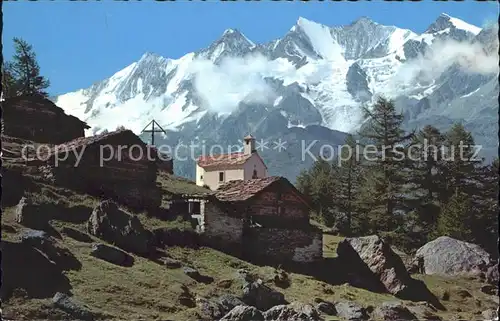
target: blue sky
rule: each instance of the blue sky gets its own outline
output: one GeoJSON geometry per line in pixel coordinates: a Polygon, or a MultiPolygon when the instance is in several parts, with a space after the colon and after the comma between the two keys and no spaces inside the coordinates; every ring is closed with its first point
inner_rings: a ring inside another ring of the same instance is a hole
{"type": "Polygon", "coordinates": [[[3,3],[4,18],[3,41],[5,58],[9,59],[13,52],[11,39],[16,36],[23,38],[35,47],[42,73],[51,80],[50,94],[55,95],[88,87],[93,83],[108,77],[140,58],[147,50],[171,58],[178,58],[189,52],[195,51],[207,46],[221,35],[226,28],[237,28],[254,42],[260,43],[282,37],[295,23],[300,16],[330,26],[348,24],[362,16],[367,16],[378,23],[410,29],[416,32],[422,32],[443,12],[481,27],[486,21],[497,20],[499,7],[496,2],[479,2],[468,0],[461,2],[437,2],[426,0],[419,2],[384,2],[379,0],[352,2],[272,2],[268,1],[254,2],[241,2],[192,1],[165,2],[139,1],[119,2],[115,1],[87,2],[57,1],[51,2],[43,1],[36,2],[11,2],[3,3]]]}

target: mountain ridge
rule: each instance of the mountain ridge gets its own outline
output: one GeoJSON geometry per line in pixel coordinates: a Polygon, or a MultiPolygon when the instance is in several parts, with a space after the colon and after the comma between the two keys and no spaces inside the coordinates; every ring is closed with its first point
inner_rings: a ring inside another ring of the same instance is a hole
{"type": "MultiPolygon", "coordinates": [[[[407,128],[420,127],[428,123],[444,130],[453,122],[464,122],[481,143],[496,148],[496,120],[485,120],[485,116],[495,116],[498,109],[493,92],[499,86],[493,82],[496,70],[476,61],[476,49],[484,49],[489,60],[495,47],[484,39],[490,39],[489,32],[442,13],[421,35],[410,30],[379,24],[366,17],[361,17],[349,25],[329,27],[301,17],[297,21],[283,37],[261,44],[255,44],[236,28],[226,29],[219,38],[206,47],[176,59],[165,58],[158,54],[146,52],[140,59],[110,77],[87,88],[59,96],[55,100],[65,111],[86,121],[93,127],[94,133],[124,125],[139,134],[144,125],[154,117],[169,132],[163,142],[176,147],[179,143],[205,137],[213,143],[234,143],[249,131],[265,139],[289,136],[300,142],[304,137],[337,144],[342,144],[342,135],[315,136],[307,131],[309,126],[319,126],[334,132],[356,132],[363,119],[360,106],[369,105],[379,93],[396,100],[398,108],[405,114],[407,128]],[[476,105],[472,111],[466,107],[472,102],[476,105]]],[[[293,180],[298,173],[296,169],[285,168],[276,172],[293,180]]],[[[194,164],[180,164],[181,174],[191,177],[188,168],[194,164]]],[[[299,170],[308,166],[311,162],[300,160],[299,170]]],[[[268,155],[276,165],[277,155],[268,155]]],[[[300,154],[289,156],[295,161],[300,154]]]]}

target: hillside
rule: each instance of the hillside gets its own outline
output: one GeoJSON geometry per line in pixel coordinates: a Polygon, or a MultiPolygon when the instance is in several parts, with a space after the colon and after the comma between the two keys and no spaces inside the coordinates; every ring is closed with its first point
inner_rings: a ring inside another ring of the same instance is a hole
{"type": "Polygon", "coordinates": [[[482,146],[481,155],[490,160],[497,153],[498,81],[498,41],[495,27],[482,29],[442,13],[423,33],[380,24],[367,17],[363,17],[346,26],[325,26],[301,17],[282,38],[257,45],[236,29],[229,29],[209,46],[175,59],[147,52],[137,61],[90,87],[56,97],[55,102],[67,112],[89,123],[93,132],[112,130],[122,125],[138,134],[153,117],[167,130],[167,136],[159,142],[175,150],[176,170],[182,176],[193,177],[193,159],[182,160],[192,148],[195,157],[217,144],[225,151],[249,133],[268,143],[260,150],[270,165],[272,175],[282,175],[293,181],[301,169],[309,167],[312,161],[310,155],[303,156],[304,147],[317,140],[311,151],[316,156],[322,144],[336,146],[343,143],[346,132],[355,132],[363,122],[361,107],[372,103],[378,94],[395,99],[397,106],[405,116],[405,125],[408,130],[432,125],[445,132],[454,122],[462,122],[482,146]],[[274,148],[279,139],[287,143],[285,152],[274,148]]]}
{"type": "MultiPolygon", "coordinates": [[[[52,305],[52,297],[56,291],[68,291],[73,294],[73,298],[93,311],[95,319],[124,320],[197,320],[207,312],[200,308],[201,298],[214,299],[223,295],[241,295],[241,278],[237,274],[241,268],[263,280],[265,284],[282,293],[289,302],[298,301],[315,305],[319,299],[332,302],[351,301],[369,309],[397,299],[388,294],[372,292],[346,284],[337,269],[326,271],[328,281],[303,273],[288,271],[289,287],[278,287],[273,281],[276,267],[255,265],[207,247],[177,246],[157,247],[155,257],[144,257],[128,253],[133,257],[134,265],[126,267],[112,264],[89,255],[93,243],[107,243],[87,233],[87,221],[93,209],[102,199],[53,185],[49,185],[30,168],[14,159],[21,143],[27,143],[20,140],[2,137],[14,154],[5,164],[3,185],[19,187],[3,197],[2,234],[2,261],[3,267],[2,310],[3,320],[61,320],[75,317],[52,305]],[[15,206],[21,195],[28,196],[45,209],[48,225],[43,229],[53,238],[58,255],[54,256],[21,243],[19,238],[28,228],[16,222],[15,206]],[[209,281],[197,281],[186,275],[182,268],[187,266],[195,268],[209,281]],[[178,260],[178,267],[168,266],[163,262],[167,258],[178,260]],[[24,179],[20,180],[16,173],[23,173],[24,179]],[[17,185],[13,185],[12,179],[16,179],[17,185]]],[[[474,279],[413,275],[415,279],[423,280],[431,292],[440,299],[446,310],[436,310],[425,304],[405,301],[404,305],[439,316],[444,320],[480,320],[481,311],[498,306],[498,298],[481,292],[482,283],[474,279]]],[[[146,213],[136,213],[147,230],[176,228],[191,233],[191,224],[180,217],[153,217],[146,213]]],[[[166,198],[178,193],[198,193],[201,189],[188,181],[164,173],[157,177],[166,198]]],[[[337,244],[344,238],[324,234],[324,255],[334,260],[337,244]]],[[[325,320],[338,320],[325,315],[325,320]]]]}

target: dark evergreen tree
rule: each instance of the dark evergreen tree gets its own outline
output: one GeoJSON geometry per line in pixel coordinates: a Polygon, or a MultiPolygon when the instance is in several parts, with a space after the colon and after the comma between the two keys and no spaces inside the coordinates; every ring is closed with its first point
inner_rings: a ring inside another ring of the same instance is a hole
{"type": "Polygon", "coordinates": [[[478,171],[483,161],[475,158],[476,150],[475,143],[472,134],[465,129],[462,124],[455,124],[446,134],[444,144],[446,148],[443,157],[443,177],[444,185],[440,194],[440,200],[445,203],[456,193],[464,193],[471,196],[479,192],[478,188],[478,171]]]}
{"type": "Polygon", "coordinates": [[[474,221],[472,202],[470,196],[464,193],[458,191],[450,197],[449,201],[445,204],[439,217],[434,235],[434,237],[447,236],[458,239],[471,242],[473,239],[472,228],[474,221]]]}
{"type": "Polygon", "coordinates": [[[19,91],[18,94],[38,94],[47,97],[48,95],[45,90],[50,86],[50,82],[44,77],[40,75],[40,68],[36,59],[36,55],[31,45],[19,38],[14,38],[15,54],[12,61],[7,64],[6,69],[9,70],[15,80],[17,90],[19,91]]]}
{"type": "Polygon", "coordinates": [[[19,91],[15,80],[10,69],[10,67],[8,63],[3,65],[2,72],[2,98],[6,99],[14,97],[18,95],[19,91]]]}
{"type": "Polygon", "coordinates": [[[405,190],[408,179],[407,148],[412,134],[406,134],[402,128],[403,115],[397,112],[393,102],[380,96],[371,110],[365,109],[368,123],[360,133],[367,144],[371,144],[370,151],[367,145],[364,150],[368,175],[367,183],[363,190],[362,198],[365,210],[369,209],[373,230],[394,230],[398,224],[398,220],[396,216],[406,209],[405,196],[405,190]]]}
{"type": "MultiPolygon", "coordinates": [[[[358,221],[358,213],[357,202],[360,190],[360,186],[362,179],[361,175],[362,171],[361,162],[362,156],[360,152],[361,148],[354,139],[352,135],[348,135],[345,142],[344,146],[342,147],[340,157],[337,162],[338,167],[337,170],[336,181],[338,182],[337,203],[338,212],[345,214],[346,220],[345,230],[343,229],[343,234],[350,235],[353,231],[353,220],[358,221]]],[[[355,226],[360,226],[359,222],[355,222],[355,226]]]]}

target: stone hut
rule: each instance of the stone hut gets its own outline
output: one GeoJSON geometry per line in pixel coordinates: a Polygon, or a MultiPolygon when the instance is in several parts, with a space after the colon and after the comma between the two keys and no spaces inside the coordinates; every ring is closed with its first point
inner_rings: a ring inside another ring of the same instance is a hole
{"type": "Polygon", "coordinates": [[[203,215],[201,231],[209,245],[225,250],[236,252],[245,258],[252,260],[281,263],[307,263],[322,260],[322,232],[309,223],[310,202],[285,178],[275,176],[256,179],[231,181],[219,187],[215,194],[213,199],[203,204],[203,215]]]}
{"type": "MultiPolygon", "coordinates": [[[[90,137],[80,138],[52,147],[44,157],[43,164],[44,171],[50,168],[50,174],[57,183],[77,189],[83,190],[89,194],[99,196],[104,195],[132,208],[137,209],[155,209],[161,205],[161,190],[157,183],[157,176],[159,160],[156,150],[147,145],[130,130],[118,130],[113,132],[90,137]]],[[[39,159],[32,162],[40,162],[39,159]]]]}
{"type": "Polygon", "coordinates": [[[4,126],[4,135],[20,138],[42,143],[58,144],[85,136],[85,129],[91,128],[86,123],[73,116],[68,115],[51,101],[39,95],[24,95],[16,97],[9,98],[2,102],[4,126]]]}

